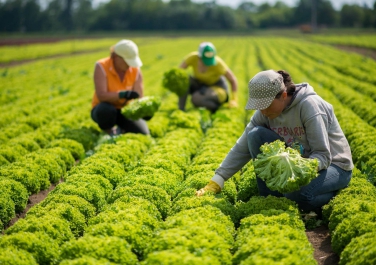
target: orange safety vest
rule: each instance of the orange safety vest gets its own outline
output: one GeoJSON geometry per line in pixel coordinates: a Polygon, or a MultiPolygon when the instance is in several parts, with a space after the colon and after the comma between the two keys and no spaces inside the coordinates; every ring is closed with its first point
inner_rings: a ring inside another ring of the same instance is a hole
{"type": "MultiPolygon", "coordinates": [[[[139,74],[139,68],[129,67],[122,82],[121,81],[113,65],[113,61],[111,57],[110,57],[99,60],[98,62],[102,67],[105,72],[107,80],[107,88],[109,92],[118,92],[122,90],[132,90],[133,86],[137,79],[139,74]]],[[[118,101],[110,103],[118,109],[120,109],[127,104],[126,99],[119,99],[118,101]]],[[[94,92],[92,103],[92,108],[93,108],[100,103],[95,91],[94,92]]]]}

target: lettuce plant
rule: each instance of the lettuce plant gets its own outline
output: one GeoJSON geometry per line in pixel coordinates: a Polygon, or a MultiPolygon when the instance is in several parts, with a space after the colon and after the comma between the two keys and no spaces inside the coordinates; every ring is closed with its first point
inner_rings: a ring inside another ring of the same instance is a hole
{"type": "Polygon", "coordinates": [[[84,256],[89,256],[97,259],[101,259],[103,258],[115,263],[119,264],[128,265],[126,264],[133,265],[139,263],[136,256],[131,250],[131,246],[124,240],[120,238],[116,237],[96,237],[87,235],[76,240],[72,240],[67,242],[62,246],[61,251],[61,259],[75,259],[80,258],[84,256]]]}
{"type": "Polygon", "coordinates": [[[355,265],[359,264],[366,265],[371,265],[376,264],[376,244],[374,243],[376,239],[376,231],[372,231],[374,232],[369,232],[362,235],[358,237],[352,239],[348,245],[345,248],[341,254],[339,264],[342,265],[355,265]]]}
{"type": "Polygon", "coordinates": [[[71,259],[67,260],[69,259],[64,260],[60,263],[58,264],[63,265],[114,265],[118,263],[116,263],[110,262],[108,259],[100,258],[99,259],[84,255],[79,258],[71,259]]]}
{"type": "Polygon", "coordinates": [[[85,219],[87,220],[93,217],[96,213],[96,209],[93,205],[83,198],[78,196],[79,195],[68,195],[61,193],[56,193],[54,194],[50,193],[42,202],[37,205],[39,205],[43,207],[47,207],[48,205],[58,203],[67,203],[69,204],[80,211],[80,213],[84,215],[85,219]]]}
{"type": "Polygon", "coordinates": [[[376,232],[376,215],[372,213],[364,212],[359,212],[347,218],[337,225],[334,231],[331,235],[331,239],[332,247],[333,251],[340,254],[344,249],[353,239],[370,232],[376,232]]]}
{"type": "Polygon", "coordinates": [[[183,96],[188,90],[189,84],[189,80],[188,73],[183,69],[177,68],[175,67],[165,72],[163,75],[162,86],[179,96],[183,96]]]}
{"type": "Polygon", "coordinates": [[[196,255],[190,252],[184,247],[174,247],[174,248],[161,251],[152,252],[148,255],[146,259],[141,262],[142,265],[155,265],[159,264],[170,265],[177,265],[175,264],[186,265],[206,264],[215,265],[220,265],[222,264],[218,258],[212,255],[196,255]]]}
{"type": "Polygon", "coordinates": [[[6,247],[4,248],[0,248],[0,264],[7,265],[11,265],[15,264],[20,265],[36,265],[38,264],[32,254],[24,250],[15,248],[16,247],[6,247]]]}
{"type": "Polygon", "coordinates": [[[48,218],[48,216],[54,216],[62,219],[68,221],[71,230],[74,236],[78,237],[83,235],[84,230],[86,227],[86,222],[85,217],[79,210],[67,203],[50,203],[48,206],[44,207],[37,205],[31,208],[28,212],[26,216],[27,221],[30,217],[41,218],[48,218]]]}
{"type": "Polygon", "coordinates": [[[188,226],[180,228],[172,228],[165,230],[161,230],[156,233],[155,237],[151,239],[150,249],[146,250],[148,254],[155,252],[181,247],[184,249],[189,251],[197,256],[213,256],[218,258],[223,265],[230,265],[232,256],[230,250],[232,246],[228,243],[220,236],[215,232],[196,226],[188,226]]]}
{"type": "Polygon", "coordinates": [[[49,148],[54,147],[61,147],[69,150],[76,161],[84,158],[85,156],[85,150],[82,144],[74,140],[70,139],[56,139],[50,143],[47,147],[49,148]]]}
{"type": "Polygon", "coordinates": [[[28,201],[29,195],[24,185],[23,185],[19,182],[11,179],[3,178],[0,177],[0,185],[1,189],[0,194],[3,192],[7,194],[12,200],[14,202],[15,208],[16,213],[22,212],[26,207],[28,201]]]}
{"type": "Polygon", "coordinates": [[[304,230],[297,229],[288,225],[284,225],[272,222],[269,224],[259,224],[251,225],[247,224],[247,227],[240,227],[236,241],[237,248],[233,258],[233,264],[297,264],[316,265],[317,263],[313,256],[313,248],[307,239],[306,235],[304,230]]]}
{"type": "Polygon", "coordinates": [[[125,187],[120,186],[115,189],[108,198],[108,202],[112,203],[119,200],[126,202],[126,200],[130,200],[129,198],[133,197],[142,198],[147,200],[155,205],[162,216],[166,218],[169,211],[171,207],[171,196],[163,189],[159,187],[143,184],[138,183],[133,186],[123,186],[125,187]]]}
{"type": "Polygon", "coordinates": [[[52,195],[58,194],[67,195],[76,195],[84,199],[94,206],[97,210],[101,210],[106,204],[106,194],[102,187],[99,184],[87,182],[87,183],[83,182],[71,183],[64,182],[56,186],[54,190],[49,193],[52,195]]]}
{"type": "Polygon", "coordinates": [[[0,192],[0,220],[3,224],[7,224],[11,219],[15,217],[15,205],[9,195],[4,192],[0,192]]]}
{"type": "Polygon", "coordinates": [[[42,218],[38,218],[34,216],[26,219],[22,219],[18,220],[15,224],[6,230],[6,234],[13,234],[21,232],[26,232],[35,233],[39,231],[43,231],[46,234],[52,239],[55,240],[60,246],[64,242],[68,241],[74,238],[74,236],[69,227],[69,222],[61,218],[51,215],[47,215],[42,218]]]}
{"type": "Polygon", "coordinates": [[[146,96],[148,97],[144,97],[137,99],[136,99],[131,102],[121,110],[122,114],[127,118],[133,120],[137,120],[146,117],[153,117],[155,113],[156,112],[157,112],[161,104],[161,102],[160,98],[153,96],[146,96]]]}
{"type": "MultiPolygon", "coordinates": [[[[57,260],[59,254],[59,250],[57,242],[52,239],[43,232],[29,233],[31,232],[21,232],[13,234],[4,236],[0,238],[0,249],[5,248],[15,248],[19,250],[23,250],[28,252],[32,254],[38,264],[55,264],[57,260]]],[[[19,264],[18,262],[13,264],[19,264]]]]}
{"type": "Polygon", "coordinates": [[[234,245],[235,228],[233,223],[229,216],[222,213],[220,209],[214,207],[207,204],[206,206],[194,208],[192,209],[184,210],[174,215],[168,217],[163,224],[164,229],[178,228],[183,229],[186,227],[200,227],[204,231],[208,230],[216,232],[223,240],[231,245],[234,245]]]}
{"type": "Polygon", "coordinates": [[[283,193],[289,193],[298,190],[303,186],[308,184],[313,179],[317,176],[318,160],[316,159],[311,159],[303,158],[298,151],[289,147],[285,148],[285,143],[279,140],[273,141],[275,142],[263,144],[260,148],[261,152],[253,162],[254,164],[254,169],[257,176],[266,182],[266,184],[269,189],[283,193]]]}

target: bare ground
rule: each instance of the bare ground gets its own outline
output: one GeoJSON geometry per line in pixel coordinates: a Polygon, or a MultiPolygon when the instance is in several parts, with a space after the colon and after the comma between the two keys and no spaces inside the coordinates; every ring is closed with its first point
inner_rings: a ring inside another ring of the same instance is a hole
{"type": "Polygon", "coordinates": [[[347,51],[357,53],[367,57],[369,57],[375,60],[376,60],[376,50],[365,48],[349,46],[339,45],[333,45],[338,49],[342,49],[340,50],[347,51]]]}
{"type": "Polygon", "coordinates": [[[339,256],[333,252],[331,245],[331,239],[328,227],[323,225],[311,230],[307,230],[306,233],[308,239],[312,245],[314,249],[314,257],[319,265],[337,265],[339,261],[339,256]]]}

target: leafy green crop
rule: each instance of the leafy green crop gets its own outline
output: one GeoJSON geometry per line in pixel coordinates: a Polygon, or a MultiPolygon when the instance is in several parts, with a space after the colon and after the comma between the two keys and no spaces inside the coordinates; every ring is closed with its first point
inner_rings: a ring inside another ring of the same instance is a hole
{"type": "Polygon", "coordinates": [[[103,258],[115,263],[127,265],[128,264],[132,265],[138,263],[137,258],[135,254],[131,252],[131,246],[124,240],[120,238],[116,237],[100,237],[87,236],[79,238],[78,240],[72,240],[64,244],[61,249],[61,259],[74,259],[81,258],[85,256],[89,256],[97,259],[101,259],[103,258]]]}
{"type": "Polygon", "coordinates": [[[82,144],[74,140],[68,139],[57,139],[53,141],[47,146],[47,148],[60,147],[67,149],[70,151],[75,160],[79,160],[84,158],[85,156],[85,150],[82,144]]]}
{"type": "MultiPolygon", "coordinates": [[[[3,224],[7,224],[14,216],[15,218],[15,205],[9,195],[4,192],[0,192],[0,220],[3,224]]],[[[1,226],[0,230],[2,228],[1,226]]]]}
{"type": "Polygon", "coordinates": [[[121,110],[122,114],[127,118],[133,120],[137,120],[141,118],[148,117],[153,117],[154,113],[158,110],[161,104],[161,102],[160,98],[153,96],[147,96],[149,97],[144,97],[137,99],[136,99],[131,102],[121,110]]]}
{"type": "Polygon", "coordinates": [[[186,92],[187,93],[189,82],[188,73],[184,70],[179,68],[173,68],[163,74],[162,86],[179,96],[183,96],[186,92]]]}
{"type": "Polygon", "coordinates": [[[204,257],[209,256],[218,258],[223,265],[230,265],[231,264],[231,252],[230,254],[231,245],[224,241],[222,237],[218,235],[215,231],[211,231],[207,229],[202,229],[201,227],[191,226],[186,226],[182,228],[170,228],[165,230],[161,230],[157,232],[155,237],[151,239],[150,249],[147,250],[147,254],[153,253],[166,250],[173,249],[177,247],[181,247],[189,251],[193,254],[204,257]]]}
{"type": "Polygon", "coordinates": [[[79,258],[72,259],[68,260],[64,260],[60,263],[58,264],[63,265],[105,265],[114,265],[118,263],[115,263],[111,262],[107,259],[101,258],[95,258],[88,256],[84,255],[79,258]]]}
{"type": "Polygon", "coordinates": [[[69,222],[61,218],[51,215],[47,215],[40,218],[33,216],[27,218],[23,218],[19,220],[12,226],[6,230],[6,234],[10,235],[11,234],[15,234],[21,232],[26,232],[35,233],[39,231],[42,231],[52,239],[60,245],[65,242],[70,240],[74,238],[74,236],[69,227],[69,222]]]}
{"type": "Polygon", "coordinates": [[[290,227],[286,225],[257,225],[242,231],[242,237],[243,241],[238,240],[239,247],[233,256],[233,264],[295,264],[316,265],[317,261],[313,257],[313,248],[308,241],[304,232],[290,227]]]}
{"type": "Polygon", "coordinates": [[[250,216],[250,215],[259,214],[263,211],[273,210],[272,209],[285,211],[289,213],[298,214],[299,212],[298,208],[295,202],[284,197],[277,197],[270,195],[266,197],[260,196],[252,196],[248,202],[244,202],[240,201],[236,203],[235,208],[236,206],[236,211],[239,219],[250,216]]]}
{"type": "Polygon", "coordinates": [[[11,265],[15,264],[22,265],[36,265],[38,264],[34,258],[32,254],[24,250],[15,248],[16,247],[5,247],[0,249],[0,264],[7,265],[11,265]]]}
{"type": "MultiPolygon", "coordinates": [[[[52,239],[43,232],[37,232],[33,233],[27,232],[20,232],[15,234],[7,235],[1,237],[0,244],[0,249],[4,248],[8,249],[10,248],[14,248],[18,250],[23,250],[28,252],[32,254],[38,264],[56,264],[57,259],[59,254],[59,250],[57,242],[52,239]]],[[[32,262],[29,264],[34,264],[29,256],[26,258],[32,262]]],[[[25,264],[23,262],[19,264],[25,264]]],[[[18,264],[20,263],[13,263],[18,264]]]]}
{"type": "Polygon", "coordinates": [[[344,219],[342,222],[337,225],[335,229],[331,234],[331,239],[332,247],[333,251],[340,255],[344,249],[353,239],[358,237],[364,234],[371,232],[376,233],[376,217],[373,213],[363,212],[358,212],[348,218],[344,219]]]}
{"type": "Polygon", "coordinates": [[[183,229],[186,227],[195,227],[200,228],[204,231],[209,230],[217,233],[223,240],[231,245],[235,244],[234,243],[235,229],[234,224],[230,218],[230,217],[222,213],[220,209],[209,205],[205,205],[207,206],[192,208],[193,209],[184,210],[178,213],[167,218],[163,225],[164,229],[178,228],[183,229]]]}
{"type": "Polygon", "coordinates": [[[317,176],[318,160],[316,159],[307,159],[302,157],[298,151],[289,147],[285,148],[285,143],[279,140],[273,141],[275,142],[263,144],[260,148],[261,152],[254,161],[254,170],[258,177],[265,181],[267,186],[272,190],[281,192],[282,193],[287,193],[299,190],[300,187],[306,185],[317,176]]]}
{"type": "Polygon", "coordinates": [[[149,254],[145,260],[140,263],[143,265],[160,264],[169,265],[173,265],[177,264],[186,265],[205,264],[218,265],[222,264],[217,257],[211,255],[207,255],[203,256],[203,255],[198,256],[190,252],[184,247],[178,246],[180,247],[176,247],[169,249],[160,251],[156,251],[149,254]]]}
{"type": "Polygon", "coordinates": [[[124,187],[120,186],[115,189],[109,197],[108,200],[109,203],[112,203],[118,200],[123,201],[130,197],[136,197],[145,199],[154,204],[163,217],[163,218],[167,217],[168,212],[171,207],[171,198],[166,191],[159,187],[145,184],[136,184],[132,187],[126,186],[124,187]],[[123,198],[123,200],[120,199],[123,198]]]}
{"type": "Polygon", "coordinates": [[[41,203],[37,204],[43,207],[47,207],[51,204],[58,203],[67,203],[69,204],[80,211],[80,213],[84,215],[85,219],[87,220],[91,218],[96,215],[96,211],[95,207],[86,200],[84,198],[80,197],[77,195],[68,195],[61,193],[54,193],[56,194],[49,193],[49,194],[46,199],[44,199],[41,203]]]}
{"type": "Polygon", "coordinates": [[[26,207],[28,201],[29,195],[24,185],[23,185],[19,182],[11,179],[3,178],[0,177],[0,186],[1,188],[0,195],[2,192],[9,196],[14,203],[16,213],[22,212],[26,207]]]}
{"type": "Polygon", "coordinates": [[[345,248],[341,254],[341,257],[339,263],[341,265],[353,265],[357,264],[368,265],[376,264],[376,245],[374,244],[376,236],[376,231],[366,233],[360,236],[353,238],[350,242],[345,248]]]}
{"type": "Polygon", "coordinates": [[[82,236],[85,229],[87,225],[86,224],[85,216],[76,208],[68,203],[51,203],[44,207],[40,206],[39,204],[31,208],[27,213],[26,220],[32,217],[39,218],[51,218],[48,216],[52,216],[68,221],[71,231],[75,237],[82,236]]]}

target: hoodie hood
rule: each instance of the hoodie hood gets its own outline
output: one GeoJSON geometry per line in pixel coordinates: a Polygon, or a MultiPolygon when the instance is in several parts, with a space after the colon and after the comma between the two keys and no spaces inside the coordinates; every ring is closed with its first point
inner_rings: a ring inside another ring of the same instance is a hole
{"type": "Polygon", "coordinates": [[[299,84],[296,84],[296,90],[293,96],[291,103],[287,106],[285,110],[292,108],[297,105],[302,101],[306,99],[310,96],[317,96],[317,94],[314,90],[312,86],[311,86],[307,83],[303,83],[299,84]]]}

